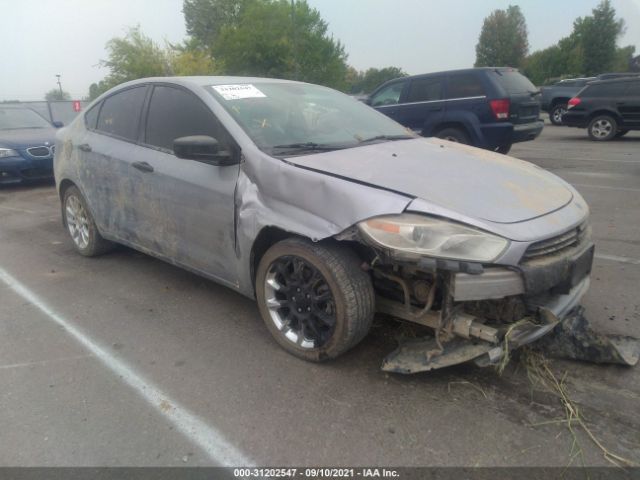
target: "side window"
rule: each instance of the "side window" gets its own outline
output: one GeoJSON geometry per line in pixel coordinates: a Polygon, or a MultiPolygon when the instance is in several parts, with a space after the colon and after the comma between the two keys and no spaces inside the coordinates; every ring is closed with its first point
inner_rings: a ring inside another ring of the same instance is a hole
{"type": "Polygon", "coordinates": [[[443,83],[442,78],[426,78],[422,79],[412,80],[408,96],[407,101],[408,102],[435,101],[443,99],[443,83]]]}
{"type": "Polygon", "coordinates": [[[173,141],[177,138],[195,135],[206,135],[216,138],[221,144],[228,143],[218,121],[206,105],[194,95],[177,88],[165,86],[155,86],[152,94],[147,117],[145,137],[145,143],[173,152],[173,141]]]}
{"type": "Polygon", "coordinates": [[[136,141],[138,137],[138,128],[141,109],[144,102],[147,86],[142,86],[125,90],[115,94],[105,99],[99,113],[97,125],[97,130],[103,132],[120,137],[127,140],[136,141]]]}
{"type": "Polygon", "coordinates": [[[585,97],[597,98],[620,97],[625,95],[625,84],[619,83],[608,84],[604,83],[605,84],[592,85],[585,90],[580,96],[585,97]]]}
{"type": "Polygon", "coordinates": [[[447,98],[452,99],[472,97],[482,96],[486,95],[485,91],[480,78],[478,76],[471,74],[459,74],[455,75],[450,75],[447,87],[447,98]]]}
{"type": "Polygon", "coordinates": [[[96,127],[99,110],[100,110],[101,102],[94,106],[84,114],[85,124],[88,129],[95,129],[96,127]]]}
{"type": "Polygon", "coordinates": [[[384,88],[372,97],[371,106],[376,107],[376,106],[393,105],[398,104],[401,94],[406,82],[396,82],[384,88]]]}

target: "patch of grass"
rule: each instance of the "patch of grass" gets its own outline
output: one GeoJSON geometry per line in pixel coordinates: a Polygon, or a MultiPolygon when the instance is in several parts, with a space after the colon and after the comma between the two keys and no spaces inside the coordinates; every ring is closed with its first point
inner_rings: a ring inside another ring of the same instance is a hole
{"type": "Polygon", "coordinates": [[[584,457],[577,433],[580,428],[603,454],[604,458],[617,467],[637,467],[636,463],[621,456],[607,449],[588,426],[579,408],[570,396],[567,386],[568,370],[560,377],[556,375],[552,369],[549,361],[542,353],[529,349],[523,349],[520,361],[524,366],[529,380],[533,386],[539,386],[557,396],[564,409],[565,417],[557,420],[532,425],[561,424],[566,426],[571,436],[572,442],[568,467],[572,465],[578,458],[584,466],[584,457]]]}

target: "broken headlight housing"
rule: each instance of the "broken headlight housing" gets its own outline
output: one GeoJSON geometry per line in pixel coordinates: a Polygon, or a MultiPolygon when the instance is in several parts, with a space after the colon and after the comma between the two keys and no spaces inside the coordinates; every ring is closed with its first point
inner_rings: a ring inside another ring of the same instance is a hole
{"type": "Polygon", "coordinates": [[[489,263],[497,259],[500,255],[509,245],[509,241],[504,238],[463,225],[442,219],[413,214],[403,214],[399,215],[376,217],[359,223],[358,228],[362,234],[376,245],[389,249],[396,255],[409,257],[424,256],[485,263],[489,263]]]}

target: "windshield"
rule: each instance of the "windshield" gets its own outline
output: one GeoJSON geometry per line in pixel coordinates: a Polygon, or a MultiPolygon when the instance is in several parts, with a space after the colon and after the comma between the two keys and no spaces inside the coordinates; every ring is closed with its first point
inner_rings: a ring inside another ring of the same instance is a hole
{"type": "Polygon", "coordinates": [[[259,148],[275,156],[304,154],[319,150],[331,150],[354,147],[369,143],[414,138],[415,135],[400,125],[361,102],[334,90],[316,85],[274,82],[236,85],[215,85],[206,88],[229,112],[259,148]]]}
{"type": "Polygon", "coordinates": [[[42,117],[30,109],[24,109],[18,108],[14,109],[6,108],[0,108],[0,130],[24,129],[37,128],[46,128],[50,127],[49,123],[42,117]]]}

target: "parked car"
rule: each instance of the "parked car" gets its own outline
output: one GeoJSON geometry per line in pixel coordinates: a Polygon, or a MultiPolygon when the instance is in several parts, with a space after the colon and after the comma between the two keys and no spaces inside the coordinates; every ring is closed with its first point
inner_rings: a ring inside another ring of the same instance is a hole
{"type": "Polygon", "coordinates": [[[548,113],[550,122],[555,125],[562,125],[562,116],[566,111],[568,101],[578,93],[587,83],[597,79],[594,77],[578,78],[561,80],[550,86],[541,87],[541,106],[542,110],[548,113]]]}
{"type": "Polygon", "coordinates": [[[53,179],[53,157],[55,141],[55,127],[31,109],[0,105],[0,185],[21,183],[22,182],[49,179],[53,179]]]}
{"type": "Polygon", "coordinates": [[[573,127],[586,128],[590,139],[597,141],[606,141],[623,136],[631,130],[640,130],[640,77],[623,77],[610,80],[591,82],[568,102],[568,111],[562,116],[563,124],[573,127]]]}
{"type": "Polygon", "coordinates": [[[77,251],[84,256],[102,255],[118,242],[185,268],[257,300],[261,316],[276,341],[289,352],[307,360],[320,361],[336,357],[358,344],[370,329],[375,310],[432,328],[445,350],[422,355],[424,366],[399,371],[424,370],[470,360],[485,365],[498,362],[505,350],[536,340],[572,312],[588,288],[593,249],[588,226],[589,209],[579,193],[557,176],[526,162],[442,140],[423,138],[351,97],[321,86],[274,79],[226,77],[174,77],[131,81],[105,93],[58,135],[54,165],[63,221],[77,251]]]}
{"type": "Polygon", "coordinates": [[[543,122],[539,118],[539,91],[529,80],[514,68],[476,68],[426,74],[392,80],[378,87],[366,101],[369,105],[423,136],[434,136],[507,154],[512,144],[537,138],[543,129],[543,122]]]}

